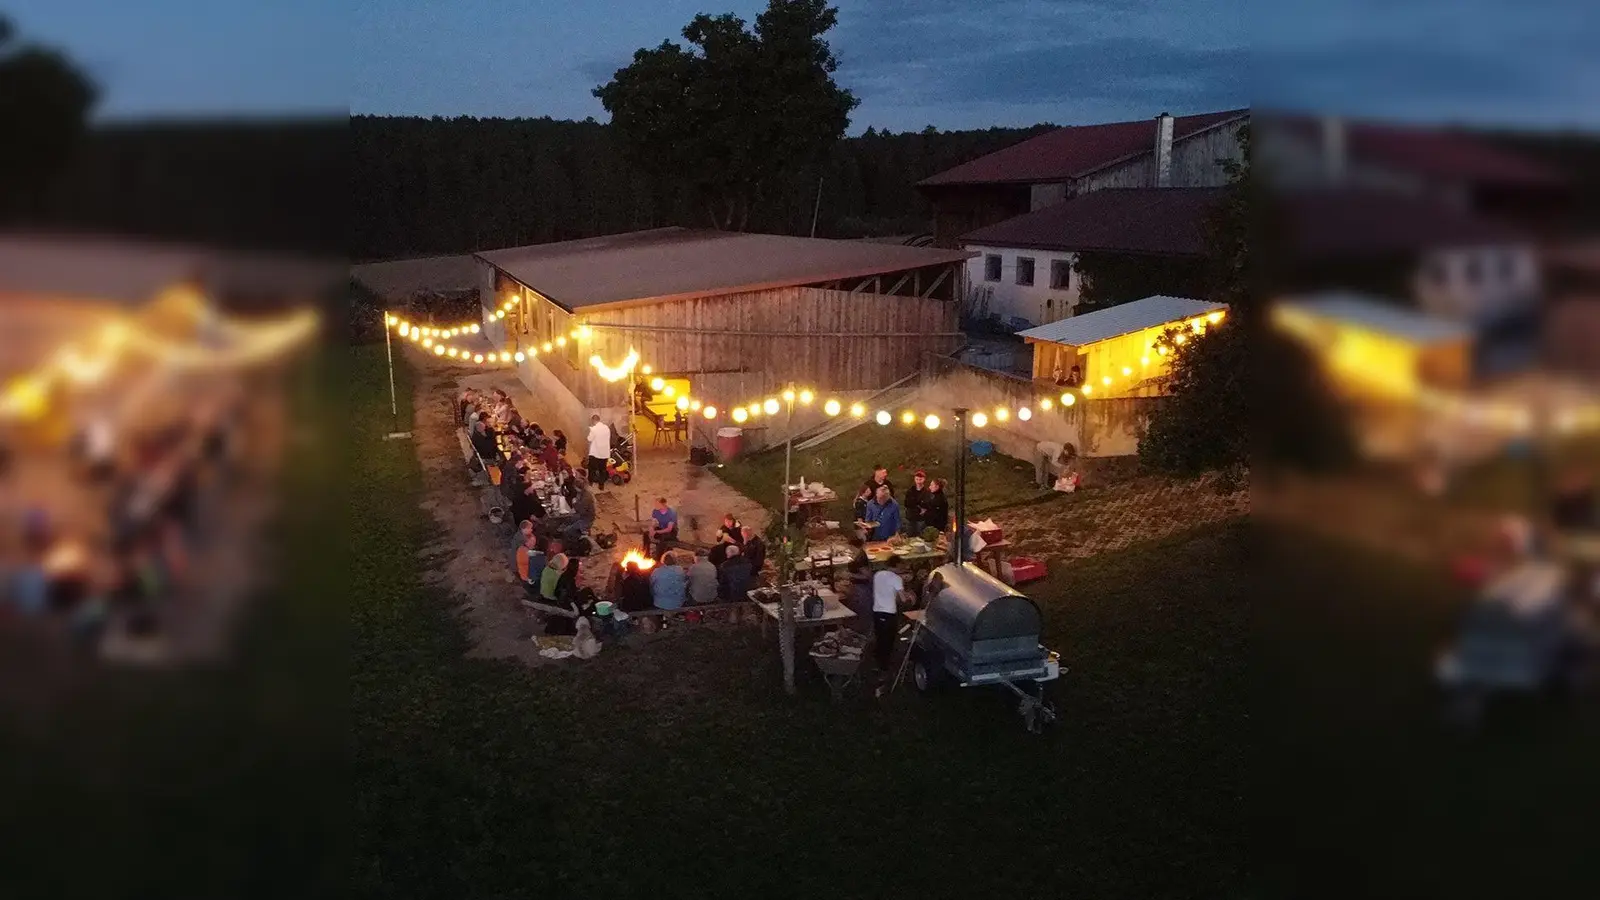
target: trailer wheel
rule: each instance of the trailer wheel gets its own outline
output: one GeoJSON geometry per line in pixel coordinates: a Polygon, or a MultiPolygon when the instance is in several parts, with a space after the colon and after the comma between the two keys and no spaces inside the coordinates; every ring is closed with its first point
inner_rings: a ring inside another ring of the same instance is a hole
{"type": "Polygon", "coordinates": [[[943,672],[938,660],[928,653],[918,648],[912,648],[912,675],[913,683],[920,692],[929,692],[937,689],[942,682],[942,677],[943,672]]]}

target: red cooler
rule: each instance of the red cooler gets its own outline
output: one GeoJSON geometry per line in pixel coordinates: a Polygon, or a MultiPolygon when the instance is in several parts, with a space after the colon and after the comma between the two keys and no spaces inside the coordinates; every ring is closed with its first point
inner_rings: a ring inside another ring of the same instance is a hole
{"type": "Polygon", "coordinates": [[[742,453],[743,439],[742,429],[735,427],[727,427],[717,430],[717,447],[722,462],[729,462],[737,458],[742,453]]]}

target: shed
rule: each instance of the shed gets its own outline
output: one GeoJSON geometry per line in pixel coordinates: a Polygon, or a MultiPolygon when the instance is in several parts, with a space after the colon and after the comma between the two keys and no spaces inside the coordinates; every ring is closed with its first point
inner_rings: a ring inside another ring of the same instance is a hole
{"type": "Polygon", "coordinates": [[[722,409],[791,380],[831,393],[882,388],[918,370],[924,353],[948,354],[961,344],[956,290],[967,251],[868,242],[666,228],[579,240],[479,252],[479,294],[485,309],[484,334],[498,349],[539,349],[522,368],[523,379],[541,389],[566,391],[571,410],[617,409],[625,405],[621,386],[603,378],[591,359],[615,366],[632,350],[659,375],[722,409]],[[512,296],[521,300],[504,319],[495,314],[512,296]],[[582,341],[564,339],[575,332],[585,335],[582,341]]]}
{"type": "Polygon", "coordinates": [[[1168,372],[1167,357],[1154,346],[1169,328],[1183,328],[1199,331],[1224,317],[1226,304],[1187,298],[1157,295],[1046,324],[1018,334],[1034,348],[1033,373],[1035,378],[1052,378],[1056,369],[1069,374],[1074,365],[1079,367],[1087,393],[1097,397],[1139,396],[1159,393],[1161,381],[1168,372]]]}
{"type": "Polygon", "coordinates": [[[1284,300],[1273,310],[1274,323],[1304,341],[1312,350],[1336,384],[1358,393],[1375,393],[1394,399],[1414,399],[1421,387],[1454,388],[1465,387],[1471,372],[1473,333],[1469,326],[1402,307],[1401,302],[1347,292],[1329,292],[1284,300]]]}

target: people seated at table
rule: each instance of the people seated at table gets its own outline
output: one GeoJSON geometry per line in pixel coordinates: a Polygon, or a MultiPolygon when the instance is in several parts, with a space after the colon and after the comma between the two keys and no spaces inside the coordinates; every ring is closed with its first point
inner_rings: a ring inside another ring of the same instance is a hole
{"type": "Polygon", "coordinates": [[[536,525],[545,519],[547,512],[534,484],[519,480],[519,487],[509,495],[511,517],[516,521],[530,520],[536,525]]]}
{"type": "Polygon", "coordinates": [[[677,541],[679,536],[679,522],[677,513],[668,503],[666,497],[657,497],[655,508],[650,512],[650,521],[647,532],[648,550],[652,556],[658,556],[664,547],[677,541]]]}
{"type": "Polygon", "coordinates": [[[708,604],[717,602],[719,589],[719,574],[716,566],[710,561],[708,553],[705,549],[700,549],[695,552],[695,561],[687,570],[687,588],[689,601],[693,604],[708,604]]]}
{"type": "Polygon", "coordinates": [[[469,426],[477,411],[478,394],[474,388],[466,387],[458,396],[456,405],[457,411],[457,422],[464,426],[469,426]]]}
{"type": "Polygon", "coordinates": [[[716,541],[710,552],[710,558],[713,563],[720,567],[728,555],[728,548],[732,546],[742,546],[744,540],[742,524],[737,520],[733,513],[729,512],[725,514],[716,536],[716,541]]]}
{"type": "Polygon", "coordinates": [[[888,485],[880,485],[872,502],[867,505],[866,515],[863,521],[867,531],[867,540],[885,541],[899,533],[902,517],[900,506],[891,493],[888,485]]]}
{"type": "Polygon", "coordinates": [[[880,463],[875,465],[872,477],[868,481],[873,486],[875,493],[878,487],[887,487],[892,496],[895,490],[892,482],[889,477],[887,468],[880,463]]]}
{"type": "Polygon", "coordinates": [[[535,528],[534,523],[531,519],[524,517],[519,519],[513,516],[513,520],[519,522],[510,543],[511,552],[513,559],[513,567],[515,567],[515,557],[518,550],[522,547],[525,538],[535,536],[535,528]]]}
{"type": "MultiPolygon", "coordinates": [[[[550,436],[557,454],[564,455],[566,452],[568,444],[568,438],[561,429],[555,429],[550,436]]],[[[539,426],[533,426],[537,429],[539,426]]]]}
{"type": "Polygon", "coordinates": [[[568,557],[565,553],[553,552],[548,558],[545,568],[542,570],[539,582],[539,594],[541,601],[549,605],[557,605],[559,585],[560,580],[569,561],[568,557]]]}
{"type": "Polygon", "coordinates": [[[942,533],[948,529],[950,515],[948,494],[946,490],[946,481],[942,478],[930,480],[927,492],[922,496],[919,518],[920,531],[931,527],[942,533]]]}
{"type": "Polygon", "coordinates": [[[486,412],[480,412],[476,421],[473,425],[469,437],[476,454],[485,461],[493,461],[499,454],[494,431],[490,423],[490,414],[486,412]]]}
{"type": "Polygon", "coordinates": [[[672,610],[682,608],[685,604],[687,593],[687,577],[674,552],[670,551],[662,555],[661,560],[653,569],[650,575],[652,603],[658,609],[672,610]]]}
{"type": "MultiPolygon", "coordinates": [[[[530,594],[542,595],[543,589],[542,579],[547,563],[546,556],[538,550],[538,538],[530,532],[524,536],[522,543],[516,554],[516,570],[521,581],[530,594]]],[[[556,590],[559,595],[559,582],[556,590]]]]}
{"type": "Polygon", "coordinates": [[[921,507],[928,488],[928,478],[925,470],[917,469],[913,476],[913,483],[906,490],[902,499],[902,508],[905,534],[915,536],[921,532],[921,507]]]}
{"type": "Polygon", "coordinates": [[[743,554],[739,545],[730,543],[725,545],[725,560],[718,566],[719,586],[719,596],[725,602],[734,602],[747,599],[747,593],[753,587],[754,574],[749,559],[743,554]]]}
{"type": "Polygon", "coordinates": [[[559,605],[566,607],[575,603],[579,590],[578,581],[581,565],[581,559],[569,552],[564,554],[565,560],[557,582],[556,595],[559,605]]]}
{"type": "Polygon", "coordinates": [[[754,578],[759,581],[762,573],[767,551],[766,543],[762,537],[752,529],[744,526],[742,533],[744,540],[742,547],[742,552],[749,560],[754,578]]]}

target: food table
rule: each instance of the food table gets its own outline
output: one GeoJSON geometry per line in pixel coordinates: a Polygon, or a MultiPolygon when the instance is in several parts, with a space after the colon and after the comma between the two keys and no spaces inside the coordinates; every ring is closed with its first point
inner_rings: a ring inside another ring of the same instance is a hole
{"type": "MultiPolygon", "coordinates": [[[[791,485],[787,487],[789,502],[788,516],[791,525],[803,526],[813,517],[807,514],[807,507],[816,507],[838,500],[838,495],[831,488],[815,485],[791,485]]],[[[815,518],[821,518],[819,513],[815,518]]]]}
{"type": "MultiPolygon", "coordinates": [[[[824,602],[824,611],[821,617],[807,618],[797,612],[793,619],[797,628],[844,624],[855,617],[856,613],[843,604],[837,592],[824,586],[815,586],[815,592],[824,602]]],[[[779,588],[758,588],[748,592],[747,596],[762,614],[760,618],[763,638],[767,636],[768,621],[777,622],[779,618],[779,603],[775,596],[779,588]]]]}

